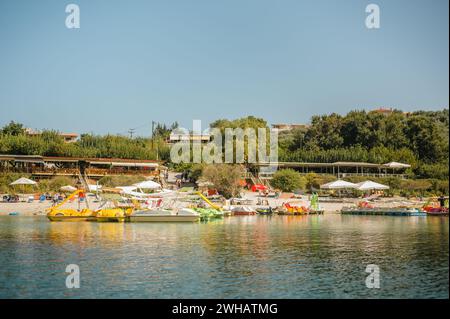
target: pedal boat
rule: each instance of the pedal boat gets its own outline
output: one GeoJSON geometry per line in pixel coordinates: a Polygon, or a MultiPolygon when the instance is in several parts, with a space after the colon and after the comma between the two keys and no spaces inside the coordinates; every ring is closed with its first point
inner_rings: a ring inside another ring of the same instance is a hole
{"type": "Polygon", "coordinates": [[[129,217],[129,222],[197,222],[200,218],[200,214],[193,210],[188,208],[184,208],[179,210],[172,210],[166,209],[159,208],[155,209],[138,210],[133,212],[129,217]]]}
{"type": "Polygon", "coordinates": [[[63,201],[59,204],[48,209],[47,210],[47,218],[51,221],[68,221],[72,222],[74,221],[78,222],[79,221],[96,221],[95,212],[87,208],[79,210],[74,209],[60,208],[66,203],[77,195],[83,192],[82,190],[77,190],[70,195],[63,201]]]}

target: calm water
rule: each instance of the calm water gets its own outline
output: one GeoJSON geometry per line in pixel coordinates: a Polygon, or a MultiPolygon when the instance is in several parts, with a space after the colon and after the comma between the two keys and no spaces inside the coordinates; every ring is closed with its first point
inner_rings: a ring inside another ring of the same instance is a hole
{"type": "Polygon", "coordinates": [[[43,217],[0,216],[0,298],[265,298],[449,298],[449,227],[448,218],[432,217],[399,217],[327,215],[319,216],[230,217],[220,221],[207,223],[138,224],[92,223],[51,223],[43,217]],[[65,269],[68,264],[78,264],[81,272],[81,289],[66,289],[65,284],[66,276],[65,269]],[[367,289],[365,283],[367,264],[377,264],[381,270],[381,289],[367,289]]]}

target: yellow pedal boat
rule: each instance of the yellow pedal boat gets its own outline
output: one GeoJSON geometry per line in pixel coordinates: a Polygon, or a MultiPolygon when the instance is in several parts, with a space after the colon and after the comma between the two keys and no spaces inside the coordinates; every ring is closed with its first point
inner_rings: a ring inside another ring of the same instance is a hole
{"type": "Polygon", "coordinates": [[[101,222],[122,222],[126,221],[130,214],[134,211],[130,208],[126,209],[120,208],[107,208],[105,209],[101,209],[95,212],[95,215],[96,221],[101,222]]]}
{"type": "Polygon", "coordinates": [[[95,212],[87,208],[79,210],[74,209],[60,208],[62,206],[70,200],[79,194],[85,192],[82,190],[77,190],[70,195],[63,201],[59,204],[48,209],[47,210],[47,218],[51,221],[95,221],[95,212]]]}

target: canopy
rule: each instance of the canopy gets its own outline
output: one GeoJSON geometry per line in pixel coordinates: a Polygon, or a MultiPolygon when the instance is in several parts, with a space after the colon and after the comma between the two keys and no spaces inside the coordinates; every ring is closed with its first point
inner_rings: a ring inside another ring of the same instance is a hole
{"type": "Polygon", "coordinates": [[[138,183],[132,185],[138,187],[136,188],[145,189],[156,189],[161,188],[161,185],[155,182],[150,180],[148,180],[138,183]]]}
{"type": "Polygon", "coordinates": [[[390,168],[410,168],[411,166],[412,165],[396,162],[390,162],[382,165],[385,167],[390,168]]]}
{"type": "Polygon", "coordinates": [[[320,188],[325,189],[347,189],[356,188],[357,186],[356,184],[352,183],[342,180],[337,180],[332,182],[331,182],[321,185],[320,188]]]}
{"type": "Polygon", "coordinates": [[[59,189],[62,191],[67,192],[73,192],[77,190],[78,189],[70,185],[65,185],[67,186],[63,186],[59,189]]]}
{"type": "Polygon", "coordinates": [[[389,186],[381,184],[369,180],[357,184],[357,189],[360,190],[364,191],[365,190],[380,190],[389,189],[389,186]]]}
{"type": "Polygon", "coordinates": [[[38,183],[34,181],[27,178],[22,177],[15,181],[9,184],[10,185],[35,185],[38,183]]]}

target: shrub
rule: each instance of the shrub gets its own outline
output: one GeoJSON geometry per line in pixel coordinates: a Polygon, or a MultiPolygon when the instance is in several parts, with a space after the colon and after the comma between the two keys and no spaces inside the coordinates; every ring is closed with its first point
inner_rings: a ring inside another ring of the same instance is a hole
{"type": "Polygon", "coordinates": [[[137,175],[136,176],[132,175],[124,175],[122,176],[106,176],[102,177],[99,181],[99,184],[107,187],[111,187],[124,186],[130,185],[144,181],[147,179],[143,176],[137,175]]]}
{"type": "Polygon", "coordinates": [[[283,169],[278,171],[274,174],[273,178],[270,183],[273,187],[287,192],[291,192],[298,189],[304,189],[306,186],[306,182],[307,182],[305,177],[301,176],[301,174],[291,169],[283,169]]]}

